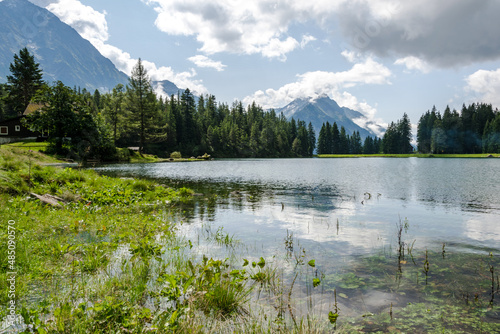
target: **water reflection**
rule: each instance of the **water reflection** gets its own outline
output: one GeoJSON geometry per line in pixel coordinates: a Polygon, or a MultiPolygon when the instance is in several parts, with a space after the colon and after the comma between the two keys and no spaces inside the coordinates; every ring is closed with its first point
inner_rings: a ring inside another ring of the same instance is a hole
{"type": "MultiPolygon", "coordinates": [[[[337,291],[342,316],[358,315],[401,308],[411,303],[425,302],[428,296],[448,302],[446,297],[455,293],[457,284],[461,284],[463,291],[476,288],[481,277],[473,266],[482,261],[490,261],[489,252],[499,253],[500,227],[498,217],[500,210],[500,184],[491,180],[499,180],[500,160],[441,159],[374,159],[227,160],[196,163],[131,164],[97,167],[99,172],[111,175],[151,178],[174,187],[189,187],[201,196],[194,196],[192,202],[180,204],[180,216],[174,218],[181,233],[196,245],[192,250],[196,255],[257,261],[262,255],[272,268],[279,268],[288,287],[297,269],[297,256],[316,260],[315,270],[304,264],[293,294],[297,304],[297,316],[312,312],[325,318],[333,308],[333,289],[337,291]],[[241,241],[241,247],[226,247],[213,241],[219,230],[241,241]],[[396,255],[398,225],[403,223],[402,240],[406,248],[412,246],[411,258],[396,255]],[[432,265],[429,281],[440,288],[424,293],[428,278],[421,270],[428,250],[432,265]],[[321,292],[310,288],[312,275],[321,275],[321,292]],[[457,271],[463,270],[466,278],[457,278],[457,271]],[[441,255],[444,244],[447,256],[441,255]]],[[[481,296],[488,299],[488,291],[484,290],[481,296]]]]}
{"type": "Polygon", "coordinates": [[[195,205],[184,205],[185,219],[194,225],[209,221],[222,226],[245,241],[262,243],[266,248],[273,244],[289,230],[305,242],[318,243],[340,254],[362,255],[381,247],[389,247],[395,238],[395,226],[399,219],[409,219],[411,238],[418,240],[417,247],[432,247],[447,242],[495,247],[500,235],[498,224],[494,222],[500,211],[500,184],[492,181],[500,176],[500,160],[462,159],[406,159],[363,158],[359,159],[271,159],[225,160],[196,163],[130,164],[97,167],[98,172],[123,176],[136,176],[156,179],[160,182],[179,187],[183,186],[191,188],[202,195],[195,199],[195,205]]]}

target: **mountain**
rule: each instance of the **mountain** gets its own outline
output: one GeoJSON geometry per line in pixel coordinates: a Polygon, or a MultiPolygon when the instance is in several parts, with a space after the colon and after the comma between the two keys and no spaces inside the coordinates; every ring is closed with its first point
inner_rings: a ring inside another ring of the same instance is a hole
{"type": "Polygon", "coordinates": [[[26,47],[39,63],[43,72],[43,79],[49,83],[58,80],[71,87],[76,86],[92,91],[96,89],[107,92],[119,83],[127,84],[128,76],[117,69],[111,61],[100,54],[98,50],[88,41],[83,38],[72,28],[47,10],[39,7],[26,0],[5,0],[0,3],[0,82],[7,82],[6,76],[10,75],[9,66],[13,61],[14,54],[18,54],[21,49],[26,47]]]}
{"type": "Polygon", "coordinates": [[[168,80],[165,80],[161,81],[153,81],[152,84],[153,88],[155,92],[163,92],[169,99],[172,94],[173,94],[176,98],[178,94],[182,94],[184,91],[184,89],[181,89],[177,87],[174,83],[168,80]]]}
{"type": "Polygon", "coordinates": [[[314,98],[296,99],[283,108],[275,109],[276,113],[282,112],[287,119],[293,118],[304,121],[307,123],[311,122],[318,136],[323,123],[329,122],[330,124],[337,123],[339,130],[343,125],[349,135],[358,130],[363,139],[369,136],[376,136],[375,132],[366,127],[362,127],[357,124],[363,124],[383,130],[383,128],[368,120],[364,115],[357,111],[345,107],[341,107],[334,101],[325,95],[314,98]]]}

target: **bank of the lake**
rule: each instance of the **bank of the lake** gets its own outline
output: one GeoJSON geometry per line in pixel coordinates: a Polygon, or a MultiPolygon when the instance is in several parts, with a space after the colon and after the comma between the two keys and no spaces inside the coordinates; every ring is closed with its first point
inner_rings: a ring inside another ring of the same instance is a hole
{"type": "MultiPolygon", "coordinates": [[[[167,183],[125,177],[117,178],[102,176],[91,170],[61,168],[42,165],[54,162],[54,158],[48,157],[37,151],[10,147],[0,147],[0,214],[2,221],[0,236],[0,330],[11,332],[33,331],[40,333],[114,333],[173,332],[177,333],[284,332],[303,332],[306,327],[330,331],[332,324],[316,321],[294,325],[288,316],[277,322],[263,311],[267,306],[255,306],[250,295],[256,287],[265,288],[272,284],[284,288],[277,277],[272,276],[273,270],[263,258],[243,269],[244,259],[211,258],[209,253],[202,257],[191,251],[198,243],[176,233],[182,223],[183,212],[193,207],[192,200],[199,197],[201,201],[213,201],[213,197],[201,197],[184,187],[171,188],[167,183]]],[[[238,242],[222,230],[208,236],[217,244],[231,247],[238,242]]]]}
{"type": "Polygon", "coordinates": [[[409,154],[327,154],[317,155],[314,157],[323,158],[372,158],[409,158],[413,157],[420,158],[500,158],[500,154],[430,154],[413,153],[409,154]]]}
{"type": "MultiPolygon", "coordinates": [[[[0,318],[7,320],[11,271],[15,269],[15,298],[18,328],[28,325],[40,332],[102,333],[115,332],[229,333],[238,332],[300,333],[363,332],[496,332],[500,330],[498,298],[499,249],[495,247],[496,233],[494,220],[500,208],[496,199],[490,195],[498,189],[480,181],[480,177],[495,178],[495,159],[477,165],[469,158],[446,165],[439,159],[263,159],[210,161],[205,163],[171,163],[111,165],[89,170],[55,168],[41,165],[48,158],[32,150],[17,151],[0,147],[0,215],[15,227],[15,258],[0,257],[0,318]],[[450,185],[451,175],[466,182],[453,189],[454,197],[435,180],[450,185]],[[55,204],[48,204],[31,194],[54,196],[55,204]],[[471,169],[477,169],[478,178],[469,178],[471,169]],[[462,219],[464,224],[454,225],[456,218],[462,219]],[[481,186],[481,192],[476,191],[473,182],[481,186]],[[466,229],[465,237],[456,233],[466,229]]],[[[7,254],[10,239],[7,229],[2,229],[0,254],[7,254]]]]}
{"type": "MultiPolygon", "coordinates": [[[[213,196],[214,200],[197,202],[194,208],[187,212],[180,230],[189,240],[196,240],[194,250],[200,254],[213,254],[219,258],[248,259],[257,262],[261,256],[285,284],[285,295],[289,292],[294,316],[318,319],[328,323],[329,313],[338,308],[340,314],[338,321],[347,332],[448,331],[465,333],[497,330],[500,317],[497,299],[500,228],[497,223],[500,212],[499,184],[494,182],[500,175],[500,159],[414,159],[357,158],[353,159],[232,159],[211,161],[204,164],[150,164],[146,165],[128,164],[98,167],[98,171],[107,175],[147,178],[188,187],[199,193],[213,196]],[[209,236],[223,233],[239,242],[229,248],[206,241],[209,236]],[[435,317],[436,313],[455,316],[435,317]],[[314,268],[307,264],[314,259],[314,268]]],[[[274,290],[269,298],[279,300],[280,294],[274,290]]],[[[289,311],[283,315],[293,322],[289,311]]]]}

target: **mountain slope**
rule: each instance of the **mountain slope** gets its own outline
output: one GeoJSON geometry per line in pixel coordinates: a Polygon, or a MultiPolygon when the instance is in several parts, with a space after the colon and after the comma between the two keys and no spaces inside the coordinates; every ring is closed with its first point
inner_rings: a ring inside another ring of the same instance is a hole
{"type": "Polygon", "coordinates": [[[337,123],[339,130],[343,125],[349,135],[358,130],[362,138],[369,136],[377,136],[372,130],[362,127],[355,123],[354,120],[362,124],[371,124],[365,116],[359,112],[345,107],[341,107],[333,100],[326,96],[321,96],[317,98],[312,98],[296,99],[286,106],[275,111],[278,113],[282,112],[287,119],[293,118],[302,120],[307,123],[311,122],[318,136],[323,123],[329,122],[330,124],[337,123]]]}
{"type": "Polygon", "coordinates": [[[174,95],[176,98],[178,94],[182,94],[185,90],[179,88],[172,82],[168,80],[165,80],[161,81],[153,81],[152,84],[154,90],[159,93],[159,92],[163,93],[166,97],[170,98],[171,95],[174,95]]]}
{"type": "Polygon", "coordinates": [[[82,38],[73,28],[62,22],[54,15],[47,10],[39,7],[26,0],[5,0],[0,3],[0,82],[6,82],[6,76],[10,75],[9,64],[12,63],[14,54],[18,54],[20,49],[27,47],[41,67],[44,73],[44,80],[50,83],[59,80],[70,87],[77,86],[91,90],[98,89],[105,91],[113,88],[119,83],[127,84],[128,76],[117,69],[111,61],[100,54],[98,50],[88,41],[82,38]]]}

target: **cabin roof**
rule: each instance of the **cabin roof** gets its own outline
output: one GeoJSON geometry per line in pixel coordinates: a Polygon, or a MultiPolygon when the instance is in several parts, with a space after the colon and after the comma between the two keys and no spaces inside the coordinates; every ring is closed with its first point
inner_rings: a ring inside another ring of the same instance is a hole
{"type": "Polygon", "coordinates": [[[30,103],[26,108],[23,114],[25,116],[33,113],[41,109],[46,105],[39,103],[30,103]]]}

